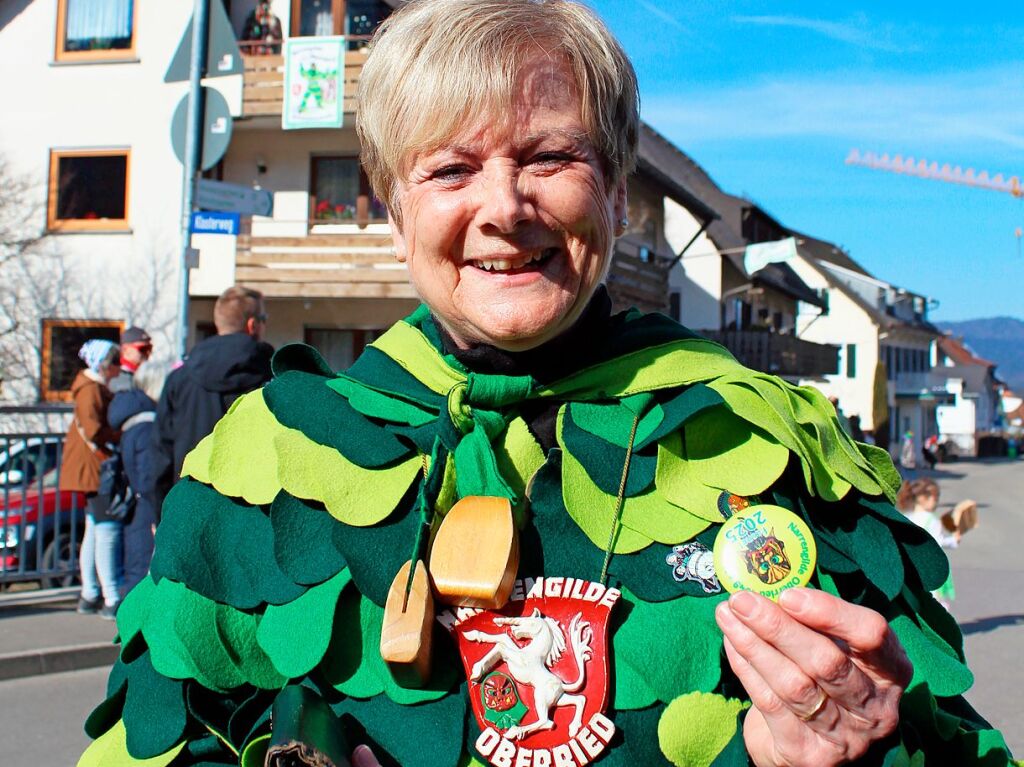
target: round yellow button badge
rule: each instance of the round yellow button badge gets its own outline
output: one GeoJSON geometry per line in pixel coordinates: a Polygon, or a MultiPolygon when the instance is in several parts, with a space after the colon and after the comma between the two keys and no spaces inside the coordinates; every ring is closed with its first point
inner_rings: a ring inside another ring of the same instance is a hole
{"type": "Polygon", "coordinates": [[[713,551],[714,567],[720,583],[730,592],[749,590],[775,600],[784,589],[807,585],[816,565],[816,547],[811,531],[801,517],[781,507],[767,504],[757,504],[743,509],[725,521],[715,540],[713,551]]]}

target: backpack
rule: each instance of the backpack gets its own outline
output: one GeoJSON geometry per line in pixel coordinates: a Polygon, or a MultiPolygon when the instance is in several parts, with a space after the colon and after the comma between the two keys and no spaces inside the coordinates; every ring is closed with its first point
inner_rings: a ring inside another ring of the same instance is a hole
{"type": "Polygon", "coordinates": [[[96,522],[111,521],[126,521],[134,510],[138,496],[129,485],[120,450],[116,448],[111,455],[100,464],[100,483],[96,495],[89,500],[89,510],[96,522]]]}

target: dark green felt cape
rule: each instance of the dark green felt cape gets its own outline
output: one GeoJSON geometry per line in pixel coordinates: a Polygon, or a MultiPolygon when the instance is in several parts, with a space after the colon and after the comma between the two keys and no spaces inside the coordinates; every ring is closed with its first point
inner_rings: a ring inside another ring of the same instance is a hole
{"type": "Polygon", "coordinates": [[[482,763],[472,748],[479,731],[469,706],[463,671],[450,640],[437,638],[433,676],[427,689],[403,689],[392,680],[378,653],[386,590],[402,563],[424,548],[439,520],[459,497],[474,493],[512,498],[521,530],[522,574],[606,578],[624,593],[611,629],[612,690],[609,714],[619,731],[600,765],[747,765],[740,724],[749,702],[727,666],[713,612],[725,595],[674,576],[671,547],[695,539],[710,547],[722,518],[717,503],[723,491],[785,506],[804,518],[814,532],[820,557],[812,585],[884,613],[914,662],[915,678],[903,700],[898,734],[875,747],[864,765],[1007,765],[1004,740],[959,697],[972,683],[956,623],[929,595],[948,575],[945,557],[926,532],[906,522],[891,504],[899,480],[885,452],[847,439],[821,394],[742,367],[723,349],[658,316],[617,315],[579,371],[554,382],[470,372],[443,351],[436,327],[423,307],[383,335],[344,375],[335,375],[310,348],[286,347],[275,358],[275,380],[241,400],[189,456],[164,508],[150,575],[126,597],[117,617],[121,653],[108,682],[108,698],[90,715],[85,728],[94,740],[79,765],[262,765],[270,735],[270,711],[280,690],[301,684],[325,700],[351,742],[369,742],[385,763],[437,767],[482,763]],[[557,407],[556,448],[545,454],[520,414],[540,400],[557,407]]]}

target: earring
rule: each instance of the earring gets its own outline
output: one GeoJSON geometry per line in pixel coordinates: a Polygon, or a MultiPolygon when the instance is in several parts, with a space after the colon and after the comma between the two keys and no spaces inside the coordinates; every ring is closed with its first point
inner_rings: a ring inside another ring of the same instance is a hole
{"type": "Polygon", "coordinates": [[[621,229],[624,231],[629,227],[629,221],[628,217],[623,216],[618,222],[621,229]]]}

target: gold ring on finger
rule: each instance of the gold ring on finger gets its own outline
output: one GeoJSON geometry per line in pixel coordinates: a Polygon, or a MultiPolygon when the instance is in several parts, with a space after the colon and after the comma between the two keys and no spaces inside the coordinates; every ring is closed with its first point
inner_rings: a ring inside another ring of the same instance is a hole
{"type": "Polygon", "coordinates": [[[797,717],[804,722],[808,722],[812,720],[820,714],[827,704],[829,697],[824,691],[819,688],[819,698],[816,704],[808,713],[804,714],[797,713],[797,717]]]}

